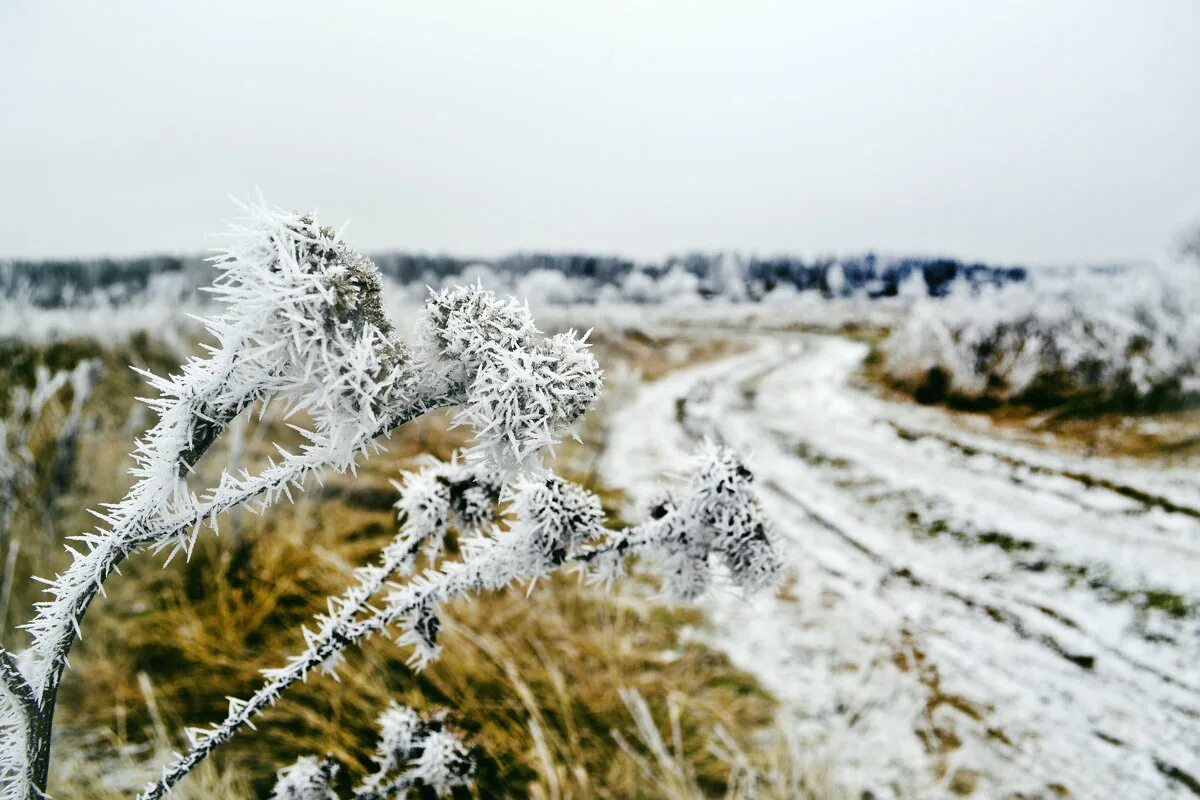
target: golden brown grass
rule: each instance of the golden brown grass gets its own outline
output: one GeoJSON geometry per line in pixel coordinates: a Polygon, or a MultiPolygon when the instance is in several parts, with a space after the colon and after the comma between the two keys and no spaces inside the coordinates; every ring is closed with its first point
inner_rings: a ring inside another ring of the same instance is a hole
{"type": "MultiPolygon", "coordinates": [[[[582,585],[572,576],[559,576],[531,592],[513,590],[451,605],[445,614],[441,659],[419,675],[404,665],[407,653],[384,638],[351,653],[336,680],[318,675],[289,693],[250,731],[243,731],[206,766],[185,780],[178,797],[264,797],[276,770],[301,754],[332,754],[347,765],[343,780],[357,779],[368,766],[376,715],[393,699],[421,708],[448,708],[474,737],[482,753],[476,797],[673,798],[694,795],[646,774],[612,735],[635,727],[618,690],[636,688],[663,721],[669,692],[679,698],[680,735],[695,784],[703,795],[723,795],[730,767],[709,750],[718,724],[752,754],[758,731],[771,724],[773,700],[723,656],[681,635],[704,622],[695,611],[656,604],[652,581],[634,576],[609,594],[582,585]]],[[[337,477],[261,517],[244,512],[223,522],[221,537],[203,536],[187,564],[142,554],[131,559],[88,615],[60,701],[52,792],[61,800],[126,796],[170,750],[183,747],[182,726],[208,724],[224,715],[227,695],[246,696],[260,683],[257,672],[302,647],[300,627],[350,581],[353,568],[369,561],[395,531],[394,491],[386,481],[425,452],[444,458],[465,443],[463,431],[447,431],[447,414],[435,414],[404,427],[386,454],[370,459],[357,478],[337,477]]],[[[48,525],[57,541],[92,524],[82,508],[123,494],[130,437],[126,376],[109,372],[98,395],[104,408],[99,425],[83,438],[79,481],[48,525]]],[[[679,349],[668,359],[649,358],[656,345],[642,343],[624,346],[652,374],[722,352],[719,344],[679,349]]],[[[585,442],[564,447],[558,461],[569,476],[589,481],[600,424],[594,420],[585,430],[585,442]]],[[[20,566],[43,574],[66,565],[63,552],[30,544],[20,566]]],[[[268,453],[271,438],[288,442],[289,431],[274,422],[266,438],[247,437],[247,459],[253,463],[268,453]]],[[[27,588],[13,599],[19,617],[34,597],[27,588]]],[[[596,486],[614,512],[621,498],[596,486]]],[[[2,639],[20,646],[22,636],[6,627],[2,639]]],[[[209,456],[208,472],[227,455],[219,449],[209,456]]]]}
{"type": "Polygon", "coordinates": [[[747,347],[745,342],[721,336],[704,336],[686,337],[650,334],[638,328],[620,331],[597,330],[589,337],[598,359],[604,366],[620,364],[637,371],[644,381],[654,381],[675,370],[745,351],[747,347]]]}
{"type": "MultiPolygon", "coordinates": [[[[701,622],[693,611],[667,609],[646,601],[641,586],[609,596],[562,575],[527,596],[515,590],[448,607],[441,659],[419,676],[403,665],[407,653],[383,639],[352,654],[340,672],[341,684],[321,676],[287,694],[253,731],[244,732],[219,753],[217,774],[239,774],[261,793],[276,768],[300,754],[329,752],[361,773],[373,737],[373,718],[393,697],[420,708],[449,707],[475,735],[484,752],[479,782],[481,797],[526,796],[532,785],[558,786],[562,796],[613,797],[657,796],[619,751],[609,731],[629,725],[617,689],[629,685],[658,703],[672,689],[688,695],[689,740],[703,739],[717,722],[738,732],[769,724],[771,701],[721,656],[697,645],[679,642],[680,628],[701,622]]],[[[337,500],[303,502],[254,526],[243,554],[232,554],[211,540],[199,547],[189,568],[162,570],[142,564],[114,591],[78,649],[72,678],[64,690],[62,721],[74,729],[109,729],[118,743],[154,739],[154,723],[138,676],[152,675],[167,730],[214,720],[225,710],[224,694],[246,695],[258,684],[257,668],[282,662],[281,654],[302,648],[299,626],[321,607],[320,598],[345,586],[352,566],[363,561],[391,536],[391,513],[350,507],[337,500]]],[[[724,766],[710,757],[696,768],[714,790],[724,781],[724,766]]],[[[55,797],[84,796],[63,785],[55,797]]]]}

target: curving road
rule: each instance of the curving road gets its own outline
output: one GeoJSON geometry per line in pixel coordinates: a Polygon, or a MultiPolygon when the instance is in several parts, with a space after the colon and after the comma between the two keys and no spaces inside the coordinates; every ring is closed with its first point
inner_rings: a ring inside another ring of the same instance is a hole
{"type": "Polygon", "coordinates": [[[1160,798],[1200,796],[1200,487],[1194,473],[1062,455],[1013,442],[984,427],[967,429],[939,410],[885,400],[850,385],[867,348],[843,337],[764,334],[742,355],[683,371],[646,385],[613,417],[602,468],[607,483],[625,489],[633,503],[645,501],[657,477],[678,467],[699,438],[715,437],[748,455],[793,574],[777,597],[743,599],[726,589],[705,600],[713,626],[703,635],[760,678],[783,702],[783,726],[794,738],[809,779],[852,797],[1160,798]]]}

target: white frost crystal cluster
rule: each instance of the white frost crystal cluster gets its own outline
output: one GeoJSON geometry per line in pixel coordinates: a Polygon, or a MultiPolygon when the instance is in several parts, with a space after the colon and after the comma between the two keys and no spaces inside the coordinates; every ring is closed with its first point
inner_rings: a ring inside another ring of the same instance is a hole
{"type": "Polygon", "coordinates": [[[698,597],[707,587],[710,573],[708,562],[713,555],[724,562],[737,586],[751,593],[770,587],[780,573],[781,563],[769,540],[766,519],[751,488],[753,474],[730,450],[709,444],[697,458],[686,496],[677,503],[668,494],[650,511],[669,531],[662,538],[662,568],[668,593],[680,599],[689,600],[698,597]]]}
{"type": "Polygon", "coordinates": [[[338,800],[333,788],[333,781],[339,769],[337,763],[331,759],[319,760],[313,757],[302,757],[291,765],[282,769],[278,773],[276,783],[270,796],[270,800],[338,800]]]}
{"type": "Polygon", "coordinates": [[[413,709],[392,703],[379,719],[380,740],[373,757],[378,766],[354,791],[354,800],[382,800],[404,796],[410,788],[425,786],[440,796],[446,794],[456,787],[469,785],[475,771],[475,759],[470,749],[450,724],[444,712],[421,718],[413,709]]]}
{"type": "Polygon", "coordinates": [[[400,492],[401,498],[396,504],[404,523],[405,533],[424,538],[426,553],[432,562],[441,553],[448,527],[453,524],[461,532],[477,532],[494,518],[503,485],[499,474],[487,463],[465,465],[455,462],[444,464],[433,461],[426,469],[407,473],[400,482],[393,481],[392,485],[400,492]]]}
{"type": "Polygon", "coordinates": [[[558,434],[579,419],[600,395],[601,375],[595,360],[583,341],[570,332],[547,338],[540,337],[527,308],[512,299],[498,302],[493,293],[477,286],[451,289],[432,295],[419,334],[419,348],[454,376],[469,375],[466,400],[456,420],[472,427],[484,456],[504,468],[527,466],[535,453],[556,442],[558,434]]]}
{"type": "MultiPolygon", "coordinates": [[[[411,789],[425,788],[443,797],[457,787],[470,785],[476,767],[473,753],[449,722],[444,711],[424,718],[412,709],[393,702],[378,720],[380,736],[373,758],[378,766],[353,792],[353,800],[386,800],[406,797],[411,789]]],[[[270,800],[337,800],[338,796],[332,784],[340,768],[332,758],[320,760],[307,755],[279,772],[270,800]]]]}

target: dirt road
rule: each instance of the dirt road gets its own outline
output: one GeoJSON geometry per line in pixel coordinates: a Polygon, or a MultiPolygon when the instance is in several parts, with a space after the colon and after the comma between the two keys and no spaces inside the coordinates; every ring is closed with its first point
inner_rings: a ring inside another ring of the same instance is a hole
{"type": "Polygon", "coordinates": [[[1156,798],[1200,796],[1200,481],[1195,470],[1170,470],[1064,455],[1016,443],[981,425],[970,430],[941,411],[883,399],[851,385],[866,346],[846,339],[811,335],[762,336],[746,354],[672,374],[642,388],[614,417],[602,468],[607,482],[626,489],[634,503],[645,499],[657,476],[680,469],[682,459],[704,436],[724,441],[747,455],[789,561],[791,578],[780,596],[745,600],[725,589],[704,601],[713,625],[703,635],[764,681],[784,703],[783,724],[797,736],[811,770],[853,797],[1012,797],[1156,798]]]}

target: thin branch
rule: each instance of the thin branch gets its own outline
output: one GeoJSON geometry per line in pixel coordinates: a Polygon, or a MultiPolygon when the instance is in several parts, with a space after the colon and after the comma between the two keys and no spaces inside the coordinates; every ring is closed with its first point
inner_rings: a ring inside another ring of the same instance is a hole
{"type": "MultiPolygon", "coordinates": [[[[681,596],[692,596],[706,584],[702,577],[711,556],[722,556],[736,584],[751,592],[771,585],[781,565],[766,533],[757,500],[750,489],[753,474],[727,449],[710,446],[701,454],[683,503],[664,501],[651,510],[649,521],[617,532],[605,532],[599,499],[583,488],[550,475],[518,485],[510,497],[515,518],[509,531],[460,541],[463,558],[427,572],[392,592],[382,607],[355,621],[345,608],[341,616],[326,622],[319,634],[306,636],[309,647],[281,668],[264,672],[267,682],[247,700],[231,699],[226,719],[208,729],[191,730],[192,749],[164,767],[160,780],[146,787],[138,800],[158,800],[220,745],[277,700],[287,688],[352,645],[403,620],[407,629],[400,642],[415,644],[414,661],[418,666],[436,655],[437,610],[440,605],[463,596],[502,589],[518,581],[542,578],[571,565],[589,565],[592,576],[602,581],[612,580],[628,556],[647,550],[660,554],[667,589],[681,596]],[[600,544],[585,547],[583,542],[606,536],[600,544]]],[[[415,539],[406,545],[414,554],[419,542],[415,539]]]]}
{"type": "MultiPolygon", "coordinates": [[[[207,521],[213,521],[220,514],[242,505],[265,493],[264,507],[272,503],[291,486],[298,486],[307,474],[328,466],[323,453],[312,452],[297,456],[291,456],[253,479],[245,481],[231,491],[220,494],[192,511],[163,519],[149,520],[126,532],[123,543],[118,543],[115,532],[75,563],[93,560],[98,563],[88,571],[99,576],[97,581],[81,587],[72,602],[75,623],[59,620],[55,663],[65,664],[65,658],[77,636],[79,625],[91,602],[100,591],[100,585],[129,554],[143,548],[177,540],[195,531],[207,521]]],[[[442,404],[415,403],[373,434],[363,437],[356,447],[361,450],[376,438],[390,434],[393,430],[442,404]]],[[[46,680],[41,699],[42,705],[57,690],[60,668],[46,680]]],[[[25,628],[35,629],[40,621],[53,622],[43,613],[25,628]]],[[[450,397],[445,400],[448,406],[458,398],[450,397]]]]}
{"type": "MultiPolygon", "coordinates": [[[[328,632],[326,636],[313,642],[305,652],[289,658],[287,666],[270,672],[271,678],[246,701],[231,700],[228,717],[214,728],[191,732],[198,740],[191,750],[163,768],[162,779],[144,789],[138,800],[161,800],[176,783],[197,766],[216,748],[227,741],[255,716],[274,703],[287,688],[306,677],[309,672],[349,647],[433,603],[442,602],[481,589],[480,576],[499,564],[505,563],[517,546],[506,537],[489,539],[470,559],[455,563],[435,573],[416,590],[406,587],[394,593],[385,607],[376,611],[365,619],[328,632]]],[[[626,557],[652,544],[656,537],[648,530],[660,527],[660,520],[646,525],[628,529],[610,542],[582,550],[549,567],[549,572],[568,565],[589,563],[606,554],[626,557]]],[[[505,573],[503,585],[525,578],[538,577],[541,569],[525,574],[505,573]]],[[[411,543],[413,555],[420,544],[419,540],[411,543]]]]}

